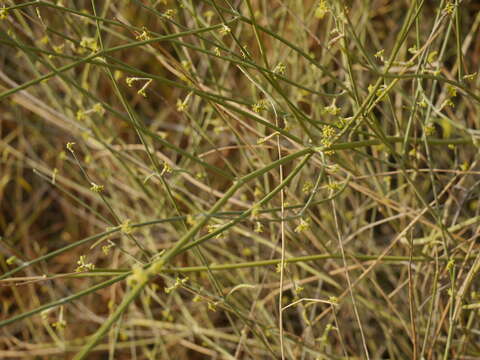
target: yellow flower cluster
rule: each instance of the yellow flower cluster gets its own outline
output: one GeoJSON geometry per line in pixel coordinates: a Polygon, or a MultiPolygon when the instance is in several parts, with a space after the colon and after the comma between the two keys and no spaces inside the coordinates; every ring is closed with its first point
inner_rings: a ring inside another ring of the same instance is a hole
{"type": "Polygon", "coordinates": [[[79,272],[90,271],[94,270],[95,266],[93,263],[88,263],[86,260],[86,256],[82,254],[77,262],[78,266],[79,265],[75,270],[75,272],[79,272]]]}

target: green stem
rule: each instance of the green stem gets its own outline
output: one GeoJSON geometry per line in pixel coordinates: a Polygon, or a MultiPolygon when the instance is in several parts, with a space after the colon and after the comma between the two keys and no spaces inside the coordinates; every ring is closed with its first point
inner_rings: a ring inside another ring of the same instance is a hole
{"type": "Polygon", "coordinates": [[[148,283],[147,279],[143,281],[136,284],[127,294],[123,299],[120,305],[116,309],[114,313],[102,325],[97,331],[74,357],[73,360],[77,360],[84,359],[89,353],[92,348],[102,339],[112,326],[114,322],[116,322],[126,309],[135,299],[140,293],[144,287],[148,283]]]}
{"type": "Polygon", "coordinates": [[[124,280],[131,272],[127,272],[122,274],[84,290],[74,294],[41,306],[32,310],[23,313],[8,319],[0,321],[0,328],[7,325],[15,322],[29,317],[33,315],[37,314],[54,307],[66,304],[79,298],[92,293],[109,286],[120,281],[124,280]]]}

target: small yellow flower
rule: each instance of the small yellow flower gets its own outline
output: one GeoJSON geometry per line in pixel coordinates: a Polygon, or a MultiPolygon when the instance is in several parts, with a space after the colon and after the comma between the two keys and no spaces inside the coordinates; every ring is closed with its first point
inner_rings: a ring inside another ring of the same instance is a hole
{"type": "Polygon", "coordinates": [[[105,110],[102,104],[101,103],[97,103],[93,106],[92,111],[100,115],[103,115],[105,112],[105,110]]]}
{"type": "Polygon", "coordinates": [[[316,8],[314,16],[318,19],[323,19],[328,12],[330,11],[328,6],[326,0],[321,0],[321,1],[317,8],[316,8]]]}
{"type": "Polygon", "coordinates": [[[6,260],[6,264],[9,265],[10,265],[14,264],[17,260],[16,256],[12,256],[10,257],[6,260]]]}
{"type": "Polygon", "coordinates": [[[384,61],[384,57],[383,56],[385,51],[386,50],[382,49],[378,51],[374,54],[374,57],[380,59],[382,61],[384,61]]]}
{"type": "Polygon", "coordinates": [[[421,107],[422,108],[426,108],[428,105],[425,99],[420,100],[422,101],[417,102],[417,105],[421,107]]]}
{"type": "Polygon", "coordinates": [[[204,12],[203,15],[207,21],[208,23],[212,19],[215,14],[212,10],[208,10],[204,12]]]}
{"type": "Polygon", "coordinates": [[[179,99],[177,99],[176,107],[178,112],[184,112],[187,108],[187,101],[185,100],[183,101],[179,99]]]}
{"type": "Polygon", "coordinates": [[[301,219],[299,224],[295,229],[294,231],[297,233],[305,232],[306,231],[310,229],[310,224],[311,220],[309,219],[307,219],[307,220],[301,219]]]}
{"type": "Polygon", "coordinates": [[[133,231],[133,227],[131,225],[131,221],[130,219],[126,219],[120,226],[121,226],[121,230],[123,233],[128,235],[132,233],[133,231]]]}
{"type": "Polygon", "coordinates": [[[430,124],[425,125],[424,130],[426,136],[431,136],[435,134],[435,127],[432,123],[428,123],[430,124]]]}
{"type": "Polygon", "coordinates": [[[347,118],[341,117],[339,117],[335,122],[334,124],[337,128],[342,129],[347,125],[348,125],[349,121],[350,119],[351,121],[351,117],[347,118]]]}
{"type": "Polygon", "coordinates": [[[208,23],[215,14],[212,10],[208,10],[204,12],[203,15],[206,19],[208,23]]]}
{"type": "Polygon", "coordinates": [[[135,38],[140,41],[146,41],[151,39],[151,38],[148,31],[145,27],[142,27],[142,32],[137,34],[135,38]]]}
{"type": "Polygon", "coordinates": [[[323,111],[326,113],[327,113],[334,116],[339,114],[341,110],[341,109],[337,107],[334,100],[332,104],[328,106],[324,107],[323,111]]]}
{"type": "Polygon", "coordinates": [[[196,223],[195,217],[193,215],[189,214],[190,215],[187,215],[186,219],[186,223],[191,226],[194,226],[196,223]]]}
{"type": "Polygon", "coordinates": [[[78,110],[76,114],[76,118],[78,121],[82,121],[86,119],[86,113],[85,111],[80,109],[81,110],[78,110]]]}
{"type": "Polygon", "coordinates": [[[113,246],[113,244],[110,244],[102,246],[102,251],[106,256],[110,254],[110,251],[113,246]]]}
{"type": "MultiPolygon", "coordinates": [[[[281,273],[282,267],[281,262],[280,262],[276,264],[276,269],[274,270],[278,273],[281,273]]],[[[287,262],[284,262],[283,270],[284,268],[285,270],[287,266],[287,262]]]]}
{"type": "Polygon", "coordinates": [[[131,77],[127,77],[126,80],[126,84],[130,87],[132,87],[134,82],[135,80],[136,82],[137,78],[131,77]]]}
{"type": "Polygon", "coordinates": [[[64,48],[64,45],[66,44],[60,44],[52,47],[55,53],[62,53],[64,48]]]}
{"type": "Polygon", "coordinates": [[[48,36],[49,35],[46,35],[40,39],[40,43],[44,45],[48,44],[50,40],[48,36]]]}
{"type": "Polygon", "coordinates": [[[99,185],[92,182],[91,185],[90,190],[96,193],[100,193],[104,192],[104,187],[103,185],[99,185]]]}
{"type": "Polygon", "coordinates": [[[82,254],[77,262],[78,266],[79,265],[75,270],[75,272],[79,272],[90,271],[94,270],[95,266],[93,263],[88,263],[86,260],[86,256],[82,254]]]}
{"type": "Polygon", "coordinates": [[[302,191],[304,194],[308,194],[309,193],[313,190],[314,186],[314,185],[311,181],[306,181],[302,187],[302,191]]]}
{"type": "Polygon", "coordinates": [[[92,155],[90,154],[86,154],[84,158],[84,162],[87,164],[90,164],[93,160],[92,155]]]}
{"type": "Polygon", "coordinates": [[[217,303],[209,302],[208,303],[208,309],[213,312],[216,312],[217,308],[217,303]]]}
{"type": "Polygon", "coordinates": [[[264,227],[263,224],[257,221],[256,224],[254,231],[256,233],[262,233],[264,231],[264,227]]]}
{"type": "Polygon", "coordinates": [[[76,144],[73,142],[68,142],[66,145],[66,147],[69,151],[73,153],[74,152],[73,147],[76,144]]]}
{"type": "Polygon", "coordinates": [[[452,97],[456,97],[457,95],[457,90],[454,86],[448,85],[447,86],[447,90],[448,94],[452,97]]]}
{"type": "Polygon", "coordinates": [[[251,248],[249,247],[242,249],[242,255],[246,257],[254,255],[253,254],[253,252],[251,248]]]}
{"type": "Polygon", "coordinates": [[[174,9],[169,9],[165,11],[163,15],[166,18],[170,20],[176,15],[177,11],[174,9]]]}
{"type": "Polygon", "coordinates": [[[168,287],[165,287],[164,291],[168,294],[177,289],[185,285],[189,278],[187,277],[181,279],[177,277],[175,282],[172,286],[168,287]]]}
{"type": "Polygon", "coordinates": [[[335,136],[336,135],[336,131],[335,128],[329,125],[326,125],[322,127],[322,136],[325,138],[331,138],[335,136]]]}
{"type": "Polygon", "coordinates": [[[432,63],[436,60],[438,55],[438,51],[432,51],[428,54],[427,61],[427,62],[431,64],[432,63]]]}
{"type": "Polygon", "coordinates": [[[286,70],[286,65],[284,63],[280,62],[280,63],[276,65],[276,66],[273,70],[273,71],[275,74],[284,75],[286,70]]]}
{"type": "Polygon", "coordinates": [[[339,299],[338,298],[334,296],[330,296],[329,298],[329,302],[331,302],[333,304],[337,305],[339,301],[339,299]]]}
{"type": "Polygon", "coordinates": [[[94,38],[90,37],[82,37],[80,44],[81,47],[86,48],[94,52],[97,52],[99,49],[97,42],[94,38]]]}
{"type": "Polygon", "coordinates": [[[53,328],[60,329],[64,329],[66,326],[66,322],[64,320],[60,320],[55,322],[54,322],[51,324],[53,328]]]}
{"type": "Polygon", "coordinates": [[[2,20],[6,19],[8,14],[8,10],[5,8],[1,8],[0,11],[0,20],[2,20]]]}
{"type": "Polygon", "coordinates": [[[142,266],[138,264],[134,264],[132,267],[132,273],[127,279],[127,284],[132,285],[139,284],[143,284],[147,282],[149,277],[148,273],[142,266]]]}
{"type": "Polygon", "coordinates": [[[229,27],[225,24],[223,24],[219,31],[222,36],[224,36],[230,33],[231,32],[231,28],[229,27]]]}
{"type": "Polygon", "coordinates": [[[267,104],[266,100],[264,99],[262,99],[257,102],[257,103],[252,106],[252,110],[257,113],[261,113],[259,112],[263,111],[267,109],[266,103],[267,104]]]}
{"type": "MultiPolygon", "coordinates": [[[[216,224],[210,224],[208,225],[207,226],[207,231],[210,235],[211,234],[217,231],[221,226],[222,225],[216,224]]],[[[219,239],[222,235],[222,233],[220,233],[216,235],[215,238],[219,239]]]]}
{"type": "Polygon", "coordinates": [[[446,270],[449,271],[450,271],[454,268],[455,264],[455,259],[450,259],[447,264],[446,266],[446,270]]]}
{"type": "Polygon", "coordinates": [[[448,15],[454,14],[453,13],[455,9],[455,5],[450,1],[447,1],[443,10],[443,14],[444,13],[448,15]]]}
{"type": "Polygon", "coordinates": [[[452,109],[455,105],[454,103],[451,99],[447,99],[445,100],[444,100],[440,106],[441,109],[443,109],[447,107],[452,107],[452,109]]]}
{"type": "Polygon", "coordinates": [[[167,173],[171,173],[173,172],[173,168],[166,162],[163,163],[163,168],[161,174],[162,175],[166,174],[167,173]]]}
{"type": "Polygon", "coordinates": [[[417,54],[418,50],[416,45],[413,46],[408,49],[408,52],[413,55],[417,54]]]}
{"type": "Polygon", "coordinates": [[[340,184],[336,182],[332,182],[326,185],[326,186],[330,191],[334,192],[339,190],[340,188],[340,184]]]}
{"type": "Polygon", "coordinates": [[[166,309],[161,311],[161,314],[164,320],[168,322],[173,322],[174,320],[173,315],[171,313],[170,309],[166,309]]]}

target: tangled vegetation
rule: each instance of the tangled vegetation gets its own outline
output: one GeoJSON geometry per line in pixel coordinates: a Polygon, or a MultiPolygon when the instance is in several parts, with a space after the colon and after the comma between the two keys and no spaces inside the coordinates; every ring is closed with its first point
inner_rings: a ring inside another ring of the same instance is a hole
{"type": "Polygon", "coordinates": [[[20,359],[474,359],[480,358],[479,207],[480,81],[480,4],[473,0],[289,0],[51,0],[25,1],[3,0],[0,7],[0,358],[20,359]]]}

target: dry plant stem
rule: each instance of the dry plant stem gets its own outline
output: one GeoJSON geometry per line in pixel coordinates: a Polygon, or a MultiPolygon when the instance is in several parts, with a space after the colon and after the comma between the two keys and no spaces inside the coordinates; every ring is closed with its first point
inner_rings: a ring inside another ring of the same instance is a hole
{"type": "MultiPolygon", "coordinates": [[[[278,302],[279,302],[279,331],[280,340],[281,356],[283,360],[285,357],[284,351],[283,336],[283,315],[282,302],[283,290],[285,257],[285,223],[283,220],[285,216],[284,213],[284,191],[283,188],[280,192],[281,210],[281,219],[282,217],[281,226],[281,252],[280,275],[280,289],[278,302]]],[[[280,165],[280,182],[283,182],[283,169],[280,165]]],[[[281,160],[281,153],[279,141],[277,138],[278,144],[278,156],[281,160]]]]}
{"type": "Polygon", "coordinates": [[[356,320],[359,328],[364,350],[364,354],[367,359],[370,359],[370,357],[361,320],[359,315],[357,306],[354,294],[352,285],[349,274],[347,264],[344,247],[343,248],[342,238],[340,233],[338,220],[335,205],[335,200],[332,199],[331,203],[333,215],[337,232],[339,247],[341,251],[342,259],[345,270],[345,276],[347,281],[348,291],[350,295],[353,307],[356,320]]]}
{"type": "MultiPolygon", "coordinates": [[[[413,360],[417,360],[418,352],[417,335],[416,326],[414,305],[415,305],[414,291],[414,287],[412,273],[412,263],[410,260],[408,270],[408,278],[409,300],[409,307],[411,327],[411,333],[413,348],[413,360]]],[[[413,246],[412,235],[411,232],[409,237],[410,249],[410,259],[413,257],[413,246]]]]}

